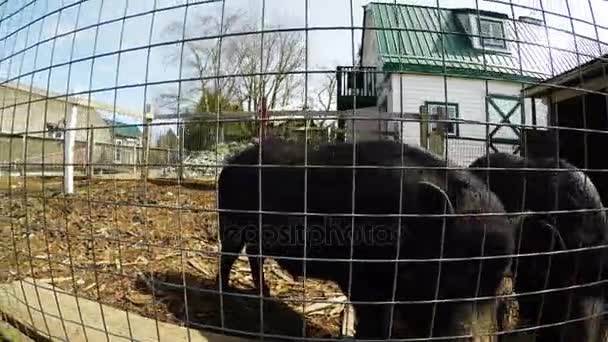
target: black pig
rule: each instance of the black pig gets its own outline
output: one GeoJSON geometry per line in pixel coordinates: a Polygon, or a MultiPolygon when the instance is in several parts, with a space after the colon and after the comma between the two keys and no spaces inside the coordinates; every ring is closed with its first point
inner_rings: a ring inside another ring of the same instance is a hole
{"type": "MultiPolygon", "coordinates": [[[[259,144],[247,149],[229,159],[220,175],[218,185],[219,195],[221,254],[220,272],[221,288],[227,289],[230,271],[238,254],[245,245],[256,286],[262,286],[264,296],[269,294],[262,272],[263,259],[256,256],[272,257],[294,277],[303,276],[333,281],[355,302],[391,301],[393,293],[398,301],[434,300],[437,289],[439,299],[481,296],[494,294],[510,262],[506,257],[477,260],[463,260],[439,263],[438,258],[466,258],[485,255],[511,255],[514,247],[512,222],[503,216],[505,212],[500,201],[475,177],[466,171],[446,169],[447,163],[423,149],[388,141],[368,141],[355,144],[343,143],[309,146],[306,154],[303,144],[269,140],[262,142],[262,168],[258,168],[259,144]],[[435,216],[398,216],[401,214],[435,214],[435,216]],[[260,197],[262,201],[261,230],[258,209],[260,197]],[[395,267],[396,259],[418,259],[404,262],[395,267]],[[463,215],[444,218],[440,216],[445,213],[463,215]],[[353,156],[357,165],[353,179],[353,156]],[[259,169],[261,173],[262,192],[259,187],[259,169]],[[480,213],[498,214],[479,217],[480,213]],[[424,259],[436,259],[435,261],[419,262],[424,259]],[[440,276],[440,287],[435,288],[440,276]]],[[[387,307],[377,304],[353,303],[357,320],[356,333],[358,338],[382,338],[388,336],[387,307]]],[[[397,306],[406,319],[414,320],[420,336],[428,336],[433,305],[403,305],[397,306]]],[[[453,314],[459,303],[437,305],[436,314],[446,319],[435,319],[433,334],[446,337],[453,320],[461,319],[453,314]]]]}
{"type": "Polygon", "coordinates": [[[517,258],[513,263],[515,276],[515,291],[520,294],[548,289],[574,287],[560,291],[545,292],[543,299],[540,293],[520,297],[520,317],[534,325],[538,323],[549,326],[536,331],[537,341],[557,342],[568,341],[594,342],[599,341],[601,316],[591,317],[603,311],[601,270],[605,267],[606,250],[602,249],[592,249],[551,255],[551,260],[546,252],[600,246],[607,243],[608,226],[600,197],[596,188],[589,178],[566,161],[553,158],[525,158],[505,153],[494,153],[479,158],[470,165],[471,170],[483,180],[489,180],[489,187],[502,201],[508,212],[528,211],[534,213],[525,218],[516,234],[516,243],[520,246],[519,253],[541,254],[517,258]],[[567,324],[558,323],[576,319],[580,320],[567,324]],[[533,170],[515,170],[526,167],[533,170]],[[555,172],[546,169],[563,169],[555,172]],[[565,211],[560,213],[551,213],[551,211],[565,211]],[[502,168],[493,170],[488,168],[502,168]],[[580,212],[566,212],[575,210],[580,212]]]}

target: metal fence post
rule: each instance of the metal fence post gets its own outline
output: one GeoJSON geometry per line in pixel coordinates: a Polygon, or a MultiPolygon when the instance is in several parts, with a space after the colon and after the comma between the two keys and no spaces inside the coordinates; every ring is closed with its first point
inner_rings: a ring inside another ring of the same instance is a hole
{"type": "Polygon", "coordinates": [[[26,142],[27,136],[25,135],[26,134],[22,135],[22,145],[21,147],[22,151],[21,155],[22,159],[22,165],[20,169],[20,172],[21,176],[25,176],[26,172],[26,157],[27,159],[26,152],[26,146],[27,140],[26,142]]]}
{"type": "Polygon", "coordinates": [[[71,111],[69,115],[67,115],[65,128],[64,141],[64,190],[66,194],[72,194],[74,190],[74,185],[73,181],[74,173],[74,155],[75,133],[74,128],[76,127],[78,107],[74,104],[71,111]]]}
{"type": "Polygon", "coordinates": [[[94,145],[95,147],[94,132],[93,125],[91,125],[89,129],[89,139],[87,143],[87,177],[89,181],[92,180],[92,179],[94,172],[93,160],[94,156],[94,145]]]}
{"type": "Polygon", "coordinates": [[[154,107],[150,105],[150,109],[145,114],[143,130],[142,145],[142,161],[141,176],[142,180],[146,181],[149,176],[149,160],[150,130],[150,125],[153,119],[154,115],[154,107]]]}

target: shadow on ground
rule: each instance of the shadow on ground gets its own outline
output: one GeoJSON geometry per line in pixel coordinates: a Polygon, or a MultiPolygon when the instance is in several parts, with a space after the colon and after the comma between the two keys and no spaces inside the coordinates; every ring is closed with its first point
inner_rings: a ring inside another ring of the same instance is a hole
{"type": "MultiPolygon", "coordinates": [[[[263,298],[263,314],[260,310],[260,299],[255,290],[230,289],[229,293],[224,294],[223,303],[220,303],[220,297],[217,291],[217,285],[215,281],[190,274],[183,275],[177,272],[154,273],[154,290],[158,298],[165,302],[169,311],[186,326],[199,330],[206,330],[214,332],[257,339],[261,332],[260,322],[263,321],[264,334],[281,335],[293,338],[304,337],[330,338],[332,334],[326,329],[309,322],[305,322],[303,316],[288,306],[278,298],[263,298]],[[303,337],[303,330],[304,323],[306,332],[303,337]],[[184,296],[184,282],[187,289],[184,296]],[[224,325],[222,330],[222,312],[224,325]]],[[[141,279],[136,282],[139,291],[146,293],[151,293],[150,282],[141,279]]],[[[271,340],[289,340],[278,337],[271,340]]],[[[149,279],[149,275],[144,275],[149,279]]]]}
{"type": "MultiPolygon", "coordinates": [[[[189,179],[183,180],[179,183],[182,187],[195,190],[206,191],[212,191],[216,189],[215,178],[209,178],[207,179],[189,179]]],[[[151,178],[147,180],[149,183],[161,186],[172,186],[178,184],[177,180],[172,178],[151,178]]]]}
{"type": "MultiPolygon", "coordinates": [[[[303,316],[278,298],[264,298],[263,304],[264,310],[260,313],[260,300],[255,290],[230,289],[230,293],[225,293],[221,307],[216,281],[187,273],[183,275],[178,272],[167,272],[165,273],[155,273],[153,282],[157,298],[164,302],[169,312],[183,324],[191,328],[247,338],[259,339],[260,331],[260,322],[263,321],[265,339],[279,341],[291,341],[295,338],[305,337],[310,338],[337,338],[326,328],[305,320],[303,316]],[[303,329],[304,323],[306,332],[303,336],[303,329]],[[267,335],[280,335],[275,337],[271,337],[267,335]],[[186,288],[185,294],[183,283],[186,288]]],[[[499,342],[533,342],[532,338],[526,334],[508,333],[499,338],[499,342]]],[[[145,293],[151,294],[150,279],[146,282],[141,279],[136,282],[138,290],[145,293]]],[[[409,338],[405,324],[394,332],[397,338],[409,338]]],[[[397,314],[396,320],[399,321],[399,314],[397,314]]],[[[144,275],[149,279],[149,275],[144,275]]]]}

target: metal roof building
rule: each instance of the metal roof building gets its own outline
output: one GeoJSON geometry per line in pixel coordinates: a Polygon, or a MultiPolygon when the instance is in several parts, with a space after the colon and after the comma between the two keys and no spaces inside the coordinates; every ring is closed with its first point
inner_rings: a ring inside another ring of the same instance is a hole
{"type": "Polygon", "coordinates": [[[426,146],[430,135],[443,135],[436,144],[444,146],[433,150],[465,164],[484,153],[488,144],[491,151],[507,151],[516,153],[520,151],[523,125],[543,130],[548,124],[547,106],[538,99],[524,98],[524,89],[531,85],[538,84],[608,52],[608,45],[592,37],[587,37],[546,25],[542,20],[529,17],[513,17],[507,14],[468,8],[444,8],[373,2],[364,7],[362,40],[358,66],[338,67],[338,110],[350,110],[365,107],[376,107],[379,120],[357,123],[358,138],[376,139],[380,136],[394,137],[410,144],[426,146]],[[409,116],[426,113],[432,121],[445,114],[446,132],[438,133],[441,126],[433,122],[421,125],[416,118],[406,121],[393,119],[404,115],[409,116]]]}
{"type": "MultiPolygon", "coordinates": [[[[383,3],[370,3],[365,7],[364,22],[369,30],[365,30],[364,34],[373,34],[377,44],[382,70],[387,71],[438,73],[451,76],[492,78],[530,82],[547,79],[603,54],[608,53],[608,45],[591,37],[575,36],[571,33],[557,28],[545,26],[541,20],[527,17],[511,18],[505,14],[466,8],[454,9],[383,3]],[[498,33],[499,42],[484,38],[485,45],[480,44],[480,39],[483,32],[477,29],[481,21],[492,21],[501,22],[502,32],[498,33]]],[[[364,36],[362,42],[367,42],[364,36]]]]}

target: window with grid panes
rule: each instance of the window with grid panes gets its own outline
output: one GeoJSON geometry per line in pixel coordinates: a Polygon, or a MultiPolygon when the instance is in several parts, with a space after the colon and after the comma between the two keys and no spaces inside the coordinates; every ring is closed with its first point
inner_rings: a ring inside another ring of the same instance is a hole
{"type": "MultiPolygon", "coordinates": [[[[448,103],[446,107],[446,103],[434,102],[426,102],[427,110],[430,118],[434,120],[438,119],[439,108],[443,108],[447,109],[447,118],[450,120],[456,120],[458,117],[458,105],[454,103],[448,103]]],[[[456,136],[458,135],[458,124],[455,122],[445,122],[445,132],[447,135],[456,136]]],[[[437,126],[437,122],[431,122],[430,127],[433,131],[437,126]]]]}
{"type": "Polygon", "coordinates": [[[503,22],[499,21],[487,19],[480,19],[480,35],[483,40],[484,47],[489,47],[506,48],[506,43],[504,39],[504,33],[503,22]]]}

